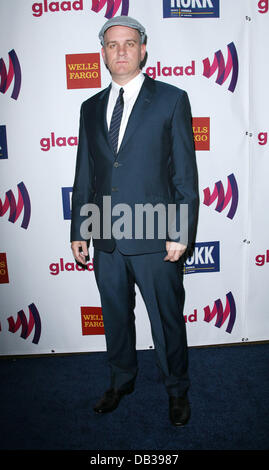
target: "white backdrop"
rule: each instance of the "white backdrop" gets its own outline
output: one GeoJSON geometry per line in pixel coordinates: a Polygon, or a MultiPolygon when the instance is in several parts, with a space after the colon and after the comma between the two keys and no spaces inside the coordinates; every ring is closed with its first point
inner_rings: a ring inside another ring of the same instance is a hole
{"type": "MultiPolygon", "coordinates": [[[[195,255],[186,262],[185,279],[186,298],[185,313],[189,346],[269,340],[267,291],[269,265],[267,176],[269,168],[267,143],[269,98],[267,79],[269,72],[267,53],[269,40],[268,1],[248,0],[163,0],[82,1],[68,2],[2,0],[0,5],[1,25],[0,38],[0,173],[1,177],[0,206],[0,293],[0,355],[57,353],[106,350],[99,295],[95,282],[92,261],[85,272],[74,261],[70,247],[70,198],[74,175],[80,106],[83,101],[109,84],[110,77],[100,57],[99,30],[109,16],[123,13],[135,17],[146,27],[148,35],[148,59],[143,71],[154,78],[170,83],[186,90],[191,102],[194,125],[201,203],[195,255]],[[71,67],[66,64],[66,56],[70,59],[71,67]]],[[[136,321],[138,350],[153,347],[148,317],[139,292],[137,292],[136,321]]]]}

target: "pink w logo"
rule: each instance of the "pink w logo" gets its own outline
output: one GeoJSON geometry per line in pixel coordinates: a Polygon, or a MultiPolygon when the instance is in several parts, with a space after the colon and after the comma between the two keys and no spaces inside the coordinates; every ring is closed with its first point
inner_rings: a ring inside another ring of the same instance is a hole
{"type": "Polygon", "coordinates": [[[18,58],[14,49],[9,52],[9,67],[8,72],[4,61],[1,57],[0,62],[0,92],[4,94],[9,88],[14,77],[14,84],[12,93],[10,98],[17,100],[20,91],[21,85],[21,69],[20,64],[18,58]]]}
{"type": "Polygon", "coordinates": [[[208,305],[204,309],[204,321],[209,322],[216,316],[215,326],[219,328],[223,325],[227,318],[229,317],[228,326],[227,324],[226,332],[231,333],[235,322],[236,316],[236,307],[235,302],[233,296],[230,291],[226,296],[226,305],[224,310],[220,298],[215,301],[212,311],[208,305]]]}
{"type": "Polygon", "coordinates": [[[29,312],[29,320],[27,320],[26,316],[23,310],[20,310],[17,315],[17,319],[15,323],[13,317],[8,317],[9,331],[15,333],[21,326],[21,338],[27,339],[35,326],[35,331],[34,336],[32,341],[34,344],[38,344],[41,334],[41,321],[39,313],[34,303],[33,303],[28,306],[29,312]]]}
{"type": "Polygon", "coordinates": [[[122,4],[121,15],[126,16],[128,15],[129,7],[129,0],[92,0],[92,10],[98,13],[107,3],[107,8],[106,10],[105,17],[109,19],[113,17],[117,12],[121,4],[122,4]]]}
{"type": "Polygon", "coordinates": [[[204,69],[203,74],[205,77],[210,78],[215,72],[218,68],[218,74],[216,80],[216,84],[222,85],[226,81],[232,71],[231,81],[228,90],[232,92],[235,90],[238,78],[239,66],[238,57],[235,45],[232,41],[227,47],[228,49],[228,56],[226,66],[222,52],[220,50],[215,53],[214,58],[212,65],[211,66],[208,58],[203,60],[204,69]]]}
{"type": "Polygon", "coordinates": [[[215,209],[216,211],[221,212],[225,209],[229,202],[231,201],[231,205],[229,211],[227,215],[228,218],[233,219],[237,209],[239,196],[237,183],[234,174],[230,174],[228,177],[228,185],[226,195],[224,192],[224,188],[222,182],[218,181],[215,185],[213,192],[211,193],[209,188],[203,189],[204,195],[204,201],[203,201],[205,205],[210,206],[217,198],[217,205],[215,209]]]}
{"type": "Polygon", "coordinates": [[[24,208],[24,214],[23,219],[21,225],[22,228],[27,229],[28,225],[29,225],[31,212],[31,207],[29,195],[27,190],[23,182],[22,182],[17,185],[18,189],[18,202],[16,202],[15,197],[12,191],[10,190],[6,192],[4,204],[3,205],[0,198],[0,217],[2,217],[9,209],[10,211],[8,220],[13,223],[15,223],[24,208]]]}

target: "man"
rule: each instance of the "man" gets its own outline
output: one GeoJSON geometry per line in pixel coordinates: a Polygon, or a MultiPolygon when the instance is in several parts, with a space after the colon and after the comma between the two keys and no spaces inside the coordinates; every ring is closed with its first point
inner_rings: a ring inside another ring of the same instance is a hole
{"type": "Polygon", "coordinates": [[[190,409],[187,393],[189,386],[187,366],[187,347],[185,325],[183,314],[184,292],[182,277],[182,257],[194,239],[197,221],[198,203],[197,176],[190,109],[187,93],[171,85],[156,81],[141,73],[140,65],[146,56],[145,28],[135,19],[121,15],[107,21],[101,30],[99,36],[102,46],[102,57],[112,77],[111,85],[83,103],[81,109],[79,142],[72,201],[71,245],[75,259],[84,264],[88,255],[86,226],[88,222],[84,210],[80,211],[85,204],[94,203],[100,211],[101,236],[93,236],[95,277],[100,294],[111,377],[110,387],[94,408],[98,414],[115,410],[123,396],[133,391],[137,372],[135,325],[135,284],[139,287],[149,315],[157,360],[169,398],[169,416],[173,425],[184,425],[189,419],[190,409]],[[174,229],[160,238],[158,230],[154,226],[153,235],[147,236],[147,227],[137,236],[134,213],[140,204],[162,205],[166,210],[172,203],[176,209],[175,215],[180,217],[180,205],[188,206],[187,237],[181,238],[173,218],[174,229]],[[107,228],[120,212],[115,210],[118,204],[127,204],[131,212],[131,236],[117,237],[113,231],[111,237],[107,235],[107,228]],[[110,197],[112,215],[104,209],[104,197],[110,197]]]}

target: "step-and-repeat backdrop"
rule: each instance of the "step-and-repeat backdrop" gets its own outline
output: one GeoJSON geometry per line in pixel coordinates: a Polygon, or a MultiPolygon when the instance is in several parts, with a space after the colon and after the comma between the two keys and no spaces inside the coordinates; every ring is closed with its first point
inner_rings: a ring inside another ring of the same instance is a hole
{"type": "MultiPolygon", "coordinates": [[[[268,213],[269,200],[268,181],[269,164],[268,145],[269,101],[268,78],[269,15],[268,0],[94,0],[63,1],[2,0],[0,6],[1,27],[0,32],[0,271],[0,355],[102,351],[106,349],[100,300],[94,277],[93,249],[86,270],[78,265],[73,258],[69,242],[72,187],[75,169],[80,107],[82,102],[109,84],[110,76],[102,61],[98,33],[106,19],[121,14],[137,18],[147,29],[148,58],[143,71],[151,77],[185,89],[190,97],[199,177],[200,199],[200,213],[195,251],[185,264],[186,303],[184,312],[189,345],[194,346],[269,340],[268,275],[269,270],[268,213]]],[[[136,320],[138,349],[153,348],[150,325],[142,298],[137,290],[136,320]]]]}

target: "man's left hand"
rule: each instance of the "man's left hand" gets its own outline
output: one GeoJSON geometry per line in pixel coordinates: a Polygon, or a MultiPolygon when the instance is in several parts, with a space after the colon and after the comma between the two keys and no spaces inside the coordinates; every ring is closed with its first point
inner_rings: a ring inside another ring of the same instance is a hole
{"type": "Polygon", "coordinates": [[[183,255],[186,250],[187,246],[177,242],[174,242],[166,241],[166,246],[167,254],[165,258],[164,257],[164,261],[169,261],[173,262],[178,261],[181,256],[183,255]]]}

